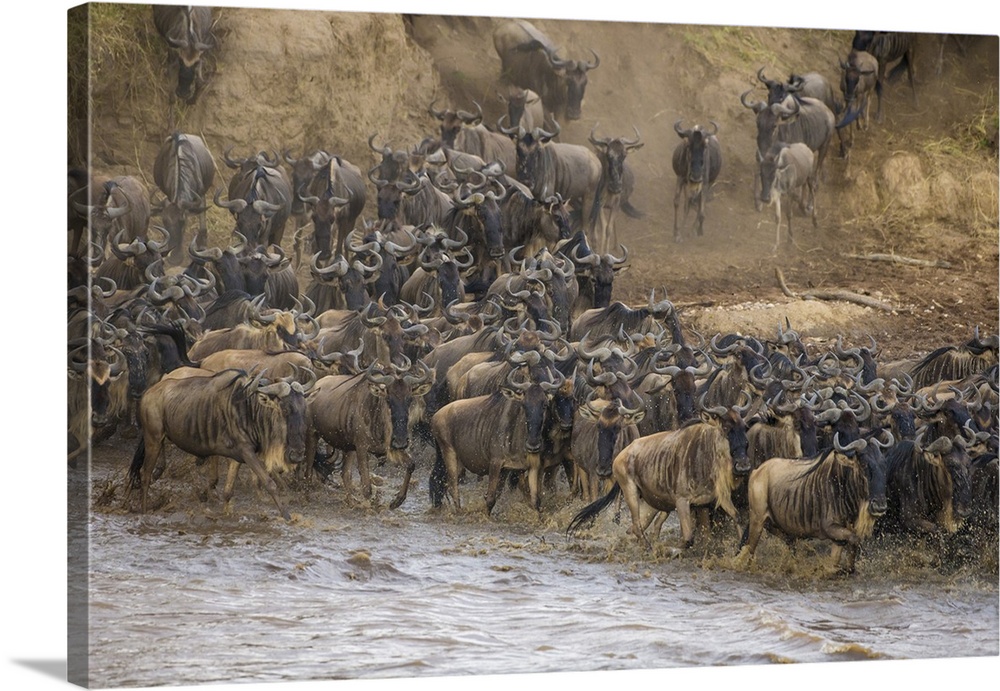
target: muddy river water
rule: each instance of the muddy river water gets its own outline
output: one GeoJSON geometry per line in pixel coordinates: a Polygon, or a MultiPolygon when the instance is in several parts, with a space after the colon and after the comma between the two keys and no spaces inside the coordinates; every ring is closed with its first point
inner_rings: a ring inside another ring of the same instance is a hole
{"type": "MultiPolygon", "coordinates": [[[[483,515],[482,485],[471,479],[462,486],[463,510],[431,510],[419,465],[408,500],[395,512],[384,507],[399,482],[392,469],[383,468],[382,509],[346,505],[340,487],[313,484],[285,492],[294,520],[283,522],[269,499],[241,481],[232,516],[221,516],[219,500],[198,501],[199,471],[175,465],[152,487],[163,504],[143,516],[123,496],[123,471],[127,463],[124,447],[108,449],[105,460],[95,459],[92,484],[95,507],[90,523],[90,677],[92,686],[149,686],[196,683],[534,672],[998,655],[998,596],[996,543],[957,560],[940,561],[936,545],[868,543],[853,577],[834,577],[825,569],[828,550],[806,542],[792,552],[778,539],[765,537],[755,563],[747,569],[734,565],[735,534],[705,540],[676,559],[661,548],[645,553],[608,512],[590,529],[568,538],[564,528],[584,503],[568,496],[564,487],[546,497],[540,517],[529,510],[519,490],[505,491],[489,520],[483,515]]],[[[660,542],[676,545],[679,530],[674,519],[667,521],[660,542]]]]}

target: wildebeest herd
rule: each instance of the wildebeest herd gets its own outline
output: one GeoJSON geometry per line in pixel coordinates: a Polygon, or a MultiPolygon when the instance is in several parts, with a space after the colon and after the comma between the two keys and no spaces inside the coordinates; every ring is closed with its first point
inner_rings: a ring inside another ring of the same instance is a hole
{"type": "MultiPolygon", "coordinates": [[[[69,174],[69,464],[94,445],[129,427],[139,432],[128,475],[142,511],[149,510],[149,486],[163,472],[167,442],[202,461],[229,460],[222,505],[229,511],[240,465],[247,465],[285,518],[289,518],[283,472],[320,483],[339,468],[346,495],[374,500],[370,460],[383,457],[405,471],[389,508],[403,504],[413,475],[428,487],[433,507],[461,505],[463,475],[488,476],[485,509],[491,513],[502,490],[521,484],[536,511],[544,493],[588,501],[567,528],[577,532],[621,496],[631,515],[630,533],[649,546],[670,512],[677,511],[684,546],[694,543],[698,526],[732,525],[751,558],[764,529],[785,537],[833,540],[836,561],[850,572],[861,540],[876,530],[928,534],[968,531],[995,544],[997,533],[997,335],[979,334],[911,361],[883,362],[875,344],[810,349],[786,321],[769,337],[717,333],[707,338],[685,327],[669,298],[652,292],[644,306],[613,301],[613,278],[629,259],[616,231],[616,214],[642,215],[629,201],[637,180],[625,156],[643,146],[640,134],[601,137],[595,124],[585,145],[559,142],[560,120],[579,120],[588,76],[602,61],[561,59],[552,41],[527,21],[499,21],[494,36],[508,112],[490,129],[478,103],[467,110],[427,106],[439,131],[405,149],[392,148],[374,131],[367,141],[376,163],[366,170],[326,150],[220,153],[232,176],[223,192],[212,151],[200,137],[175,131],[164,138],[151,172],[163,200],[158,203],[135,175],[96,180],[77,168],[69,174]],[[232,214],[232,239],[226,247],[208,247],[204,214],[209,198],[232,214]],[[427,476],[416,467],[418,446],[435,458],[427,476]],[[185,236],[190,216],[200,216],[198,233],[185,236]],[[364,217],[369,197],[375,200],[375,221],[364,217]]],[[[757,72],[768,99],[737,96],[758,118],[754,201],[787,210],[798,204],[813,216],[821,167],[834,135],[866,121],[869,97],[876,94],[880,120],[887,65],[913,72],[910,36],[859,31],[842,66],[841,100],[821,76],[810,72],[778,83],[757,72]]],[[[681,240],[688,209],[697,209],[696,232],[702,235],[709,192],[724,163],[717,127],[676,121],[674,240],[681,240]]],[[[177,97],[191,102],[203,86],[196,64],[214,47],[210,8],[157,7],[152,20],[179,60],[177,97]]],[[[847,157],[852,139],[844,136],[840,155],[847,157]]]]}

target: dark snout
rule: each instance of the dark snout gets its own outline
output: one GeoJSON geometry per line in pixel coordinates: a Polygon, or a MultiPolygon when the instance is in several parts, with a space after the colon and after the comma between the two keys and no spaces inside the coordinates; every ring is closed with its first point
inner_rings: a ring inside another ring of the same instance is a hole
{"type": "Polygon", "coordinates": [[[742,455],[734,458],[733,464],[734,474],[741,477],[749,475],[750,471],[753,469],[751,461],[748,456],[742,455]]]}
{"type": "Polygon", "coordinates": [[[877,517],[883,515],[887,509],[887,502],[886,497],[883,496],[879,497],[873,497],[869,503],[869,513],[873,516],[877,517]]]}

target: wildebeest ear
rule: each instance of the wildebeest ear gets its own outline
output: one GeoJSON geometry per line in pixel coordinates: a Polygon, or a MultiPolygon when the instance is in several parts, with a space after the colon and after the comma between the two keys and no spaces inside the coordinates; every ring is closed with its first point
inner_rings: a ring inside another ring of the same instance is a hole
{"type": "Polygon", "coordinates": [[[511,400],[518,401],[523,400],[523,393],[519,391],[505,387],[501,387],[501,391],[503,395],[507,398],[511,400]]]}
{"type": "Polygon", "coordinates": [[[412,390],[412,396],[417,397],[422,396],[429,392],[433,384],[429,382],[423,384],[412,390]]]}
{"type": "Polygon", "coordinates": [[[386,393],[384,385],[369,382],[369,388],[372,395],[379,397],[385,397],[386,393]]]}
{"type": "Polygon", "coordinates": [[[636,424],[640,422],[644,419],[645,415],[645,410],[640,410],[633,414],[624,416],[628,424],[636,424]]]}
{"type": "Polygon", "coordinates": [[[702,422],[712,424],[716,422],[715,418],[711,414],[706,411],[701,411],[699,415],[702,421],[702,422]]]}

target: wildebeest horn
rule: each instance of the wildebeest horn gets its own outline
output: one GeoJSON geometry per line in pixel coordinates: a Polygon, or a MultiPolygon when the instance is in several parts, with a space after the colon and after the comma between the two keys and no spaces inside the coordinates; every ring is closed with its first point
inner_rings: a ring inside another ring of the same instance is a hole
{"type": "Polygon", "coordinates": [[[169,243],[169,232],[164,228],[157,225],[151,225],[151,229],[160,233],[163,239],[161,242],[155,242],[148,238],[146,243],[149,249],[155,252],[159,252],[169,243]]]}
{"type": "Polygon", "coordinates": [[[598,67],[600,63],[600,59],[598,53],[592,49],[589,49],[595,58],[593,63],[588,62],[583,64],[585,71],[589,71],[598,67]]]}
{"type": "Polygon", "coordinates": [[[229,154],[234,147],[232,145],[224,151],[223,156],[224,161],[227,166],[233,169],[238,168],[244,163],[245,163],[247,159],[231,159],[229,154]]]}
{"type": "Polygon", "coordinates": [[[446,114],[446,111],[435,110],[434,106],[438,98],[434,98],[428,107],[428,113],[433,117],[439,120],[443,120],[446,114]]]}
{"type": "Polygon", "coordinates": [[[619,247],[623,250],[623,255],[620,259],[609,253],[605,257],[609,259],[612,264],[623,264],[627,261],[629,252],[626,246],[620,243],[619,247]]]}
{"type": "Polygon", "coordinates": [[[634,125],[632,126],[636,136],[634,140],[627,140],[621,137],[621,141],[626,150],[631,150],[635,149],[640,148],[644,145],[641,141],[641,136],[637,127],[634,125]]]}
{"type": "Polygon", "coordinates": [[[588,136],[588,141],[596,147],[603,148],[610,144],[610,138],[596,139],[594,135],[596,130],[599,125],[598,121],[593,127],[588,136]]]}
{"type": "Polygon", "coordinates": [[[554,132],[550,133],[542,128],[540,127],[535,127],[532,131],[532,135],[535,139],[542,140],[548,140],[557,136],[561,132],[561,127],[558,122],[554,121],[554,132]]]}
{"type": "Polygon", "coordinates": [[[243,211],[248,204],[246,200],[240,199],[232,200],[228,200],[224,202],[220,200],[221,190],[217,188],[213,197],[215,204],[220,207],[226,208],[232,212],[237,214],[243,211]]]}
{"type": "Polygon", "coordinates": [[[547,392],[553,392],[558,390],[562,386],[566,379],[566,377],[557,369],[553,370],[556,377],[556,381],[550,382],[539,382],[540,387],[547,392]]]}
{"type": "Polygon", "coordinates": [[[462,110],[457,111],[457,116],[466,124],[475,124],[483,119],[483,114],[482,109],[479,103],[473,100],[473,102],[477,109],[477,114],[470,113],[466,111],[462,110]]]}
{"type": "Polygon", "coordinates": [[[779,86],[778,82],[768,79],[763,75],[764,67],[761,67],[757,73],[757,77],[760,82],[770,87],[779,86]]]}
{"type": "Polygon", "coordinates": [[[382,154],[384,156],[392,156],[392,150],[389,146],[385,146],[380,149],[375,147],[373,143],[375,138],[379,135],[377,132],[371,135],[368,139],[368,144],[370,149],[375,152],[382,154]]]}
{"type": "Polygon", "coordinates": [[[683,138],[687,138],[691,133],[691,129],[682,129],[680,126],[683,120],[680,119],[674,123],[674,128],[678,135],[683,138]]]}
{"type": "Polygon", "coordinates": [[[847,454],[863,451],[867,446],[867,441],[863,439],[859,439],[851,443],[846,446],[842,446],[839,441],[839,431],[835,433],[833,442],[835,450],[840,453],[847,454]]]}
{"type": "Polygon", "coordinates": [[[752,89],[745,91],[740,97],[741,104],[757,113],[758,113],[767,107],[766,103],[759,101],[750,101],[748,102],[746,97],[754,90],[752,89]]]}
{"type": "Polygon", "coordinates": [[[261,311],[263,303],[266,299],[266,295],[263,293],[252,300],[250,306],[253,319],[261,323],[270,323],[274,322],[277,316],[276,314],[263,314],[261,311]]]}
{"type": "Polygon", "coordinates": [[[508,375],[506,379],[506,385],[510,388],[519,391],[525,391],[531,386],[532,382],[529,380],[518,382],[513,379],[518,372],[518,369],[513,369],[508,375]]]}

